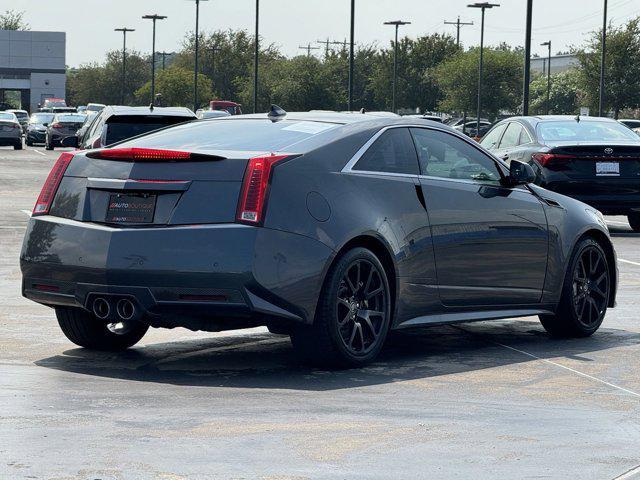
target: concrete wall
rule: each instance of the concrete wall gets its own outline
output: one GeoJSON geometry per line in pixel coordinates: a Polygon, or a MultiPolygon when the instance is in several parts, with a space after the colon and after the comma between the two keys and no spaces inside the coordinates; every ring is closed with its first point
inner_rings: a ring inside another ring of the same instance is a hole
{"type": "Polygon", "coordinates": [[[44,97],[65,97],[66,81],[65,66],[66,34],[62,32],[11,31],[0,30],[0,88],[26,88],[30,90],[30,110],[35,110],[44,97]]]}

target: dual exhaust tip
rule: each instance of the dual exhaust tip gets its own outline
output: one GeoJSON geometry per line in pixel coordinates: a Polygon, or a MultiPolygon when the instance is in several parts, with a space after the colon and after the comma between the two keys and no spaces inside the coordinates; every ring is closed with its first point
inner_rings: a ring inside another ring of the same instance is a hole
{"type": "Polygon", "coordinates": [[[92,308],[93,313],[98,319],[105,320],[113,317],[112,312],[113,309],[115,312],[115,317],[120,321],[125,321],[132,320],[139,314],[138,309],[134,303],[129,298],[122,298],[111,301],[104,297],[97,297],[93,301],[92,308]]]}

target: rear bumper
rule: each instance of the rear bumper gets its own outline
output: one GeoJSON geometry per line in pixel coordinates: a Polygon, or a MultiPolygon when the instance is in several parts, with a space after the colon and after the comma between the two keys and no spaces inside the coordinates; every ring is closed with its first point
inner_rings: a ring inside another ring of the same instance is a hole
{"type": "Polygon", "coordinates": [[[26,134],[26,140],[31,142],[38,143],[45,143],[46,133],[42,132],[28,131],[26,134]]]}
{"type": "Polygon", "coordinates": [[[624,215],[634,212],[640,212],[640,178],[636,180],[616,179],[608,179],[601,181],[577,181],[571,180],[547,182],[541,185],[545,188],[570,197],[587,204],[608,215],[624,215]]]}
{"type": "Polygon", "coordinates": [[[23,275],[22,291],[25,297],[49,306],[70,306],[91,310],[92,299],[97,295],[116,300],[121,297],[131,298],[142,313],[141,320],[154,326],[171,327],[181,326],[195,330],[217,331],[251,326],[308,323],[312,321],[325,268],[334,251],[318,241],[296,234],[235,224],[184,226],[153,228],[116,228],[47,216],[30,219],[23,245],[20,262],[23,275]]]}

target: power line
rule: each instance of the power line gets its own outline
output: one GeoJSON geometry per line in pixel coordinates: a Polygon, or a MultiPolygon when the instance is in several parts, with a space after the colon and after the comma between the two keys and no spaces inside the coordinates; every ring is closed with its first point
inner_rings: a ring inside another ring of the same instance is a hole
{"type": "Polygon", "coordinates": [[[457,20],[458,21],[453,22],[444,20],[444,24],[449,25],[456,25],[456,45],[459,46],[460,40],[460,28],[463,26],[469,25],[473,25],[473,22],[462,22],[460,21],[460,17],[458,15],[457,20]]]}

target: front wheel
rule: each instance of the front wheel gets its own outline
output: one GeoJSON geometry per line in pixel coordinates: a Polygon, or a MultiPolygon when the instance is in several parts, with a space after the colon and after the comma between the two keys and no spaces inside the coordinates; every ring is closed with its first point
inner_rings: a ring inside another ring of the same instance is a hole
{"type": "Polygon", "coordinates": [[[635,232],[640,232],[640,213],[638,212],[628,213],[628,220],[631,227],[635,232]]]}
{"type": "Polygon", "coordinates": [[[565,278],[561,298],[556,313],[552,315],[541,315],[540,320],[543,326],[548,333],[556,337],[586,337],[592,335],[600,326],[604,318],[608,306],[611,289],[611,274],[605,253],[599,243],[590,237],[580,241],[575,248],[565,278]]]}
{"type": "Polygon", "coordinates": [[[385,270],[378,258],[370,251],[364,248],[354,248],[340,257],[330,270],[320,295],[316,315],[312,326],[299,328],[291,333],[292,344],[300,356],[317,365],[333,367],[353,367],[365,365],[376,357],[383,346],[391,320],[391,298],[389,284],[385,270]]]}
{"type": "Polygon", "coordinates": [[[14,150],[21,150],[23,149],[23,145],[21,140],[19,143],[14,144],[14,150]]]}
{"type": "Polygon", "coordinates": [[[108,328],[106,323],[102,322],[89,312],[77,308],[59,307],[55,309],[60,328],[69,340],[79,346],[90,349],[112,351],[124,350],[136,344],[145,334],[148,329],[148,325],[134,321],[127,323],[127,328],[115,333],[108,328]]]}

